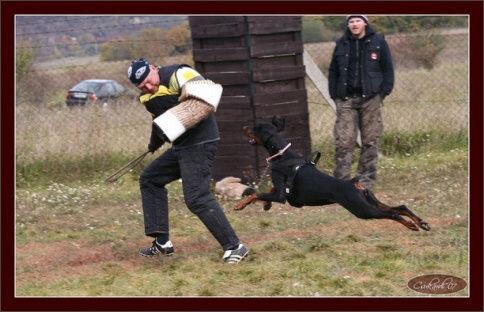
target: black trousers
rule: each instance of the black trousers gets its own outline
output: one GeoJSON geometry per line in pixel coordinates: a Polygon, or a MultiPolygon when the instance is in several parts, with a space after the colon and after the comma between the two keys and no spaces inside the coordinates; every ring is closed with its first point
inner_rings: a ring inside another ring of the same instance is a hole
{"type": "Polygon", "coordinates": [[[181,178],[182,182],[184,199],[188,209],[198,217],[225,250],[234,249],[240,242],[235,232],[222,209],[209,189],[211,180],[213,160],[218,148],[218,142],[212,142],[181,148],[171,147],[144,169],[139,179],[144,217],[145,235],[156,238],[159,234],[169,234],[168,203],[168,197],[166,185],[181,178]]]}

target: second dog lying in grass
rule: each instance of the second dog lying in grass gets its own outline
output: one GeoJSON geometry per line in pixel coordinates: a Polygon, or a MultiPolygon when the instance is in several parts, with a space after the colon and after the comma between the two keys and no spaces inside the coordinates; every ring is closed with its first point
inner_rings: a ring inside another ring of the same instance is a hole
{"type": "Polygon", "coordinates": [[[241,179],[233,176],[228,176],[219,181],[215,183],[215,192],[219,195],[226,199],[235,199],[237,200],[249,195],[255,193],[255,190],[251,187],[247,185],[241,183],[241,179]]]}

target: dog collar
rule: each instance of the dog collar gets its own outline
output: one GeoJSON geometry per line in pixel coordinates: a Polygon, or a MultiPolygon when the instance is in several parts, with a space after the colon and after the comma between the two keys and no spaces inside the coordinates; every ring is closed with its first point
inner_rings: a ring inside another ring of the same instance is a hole
{"type": "Polygon", "coordinates": [[[284,149],[280,150],[279,151],[279,152],[267,158],[266,159],[267,162],[269,162],[274,158],[282,155],[291,145],[291,143],[289,143],[284,149]]]}

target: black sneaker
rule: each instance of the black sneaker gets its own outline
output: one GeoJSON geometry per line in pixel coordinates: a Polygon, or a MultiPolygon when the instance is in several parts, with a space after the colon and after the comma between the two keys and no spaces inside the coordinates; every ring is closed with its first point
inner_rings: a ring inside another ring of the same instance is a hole
{"type": "Polygon", "coordinates": [[[233,250],[228,250],[224,252],[223,258],[224,262],[230,264],[235,264],[239,262],[248,254],[249,250],[247,247],[242,244],[239,244],[238,248],[233,250]]]}
{"type": "Polygon", "coordinates": [[[161,255],[172,256],[174,252],[174,248],[173,244],[169,241],[163,245],[160,245],[155,239],[152,244],[152,246],[145,248],[141,248],[139,251],[140,254],[144,256],[149,257],[161,254],[161,255]]]}

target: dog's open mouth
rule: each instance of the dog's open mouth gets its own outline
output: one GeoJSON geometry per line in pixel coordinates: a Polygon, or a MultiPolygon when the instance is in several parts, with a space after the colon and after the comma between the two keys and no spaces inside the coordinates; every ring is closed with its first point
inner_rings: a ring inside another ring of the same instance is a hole
{"type": "Polygon", "coordinates": [[[245,135],[249,138],[249,144],[253,146],[263,145],[262,144],[260,140],[260,139],[255,136],[250,127],[246,126],[245,128],[244,126],[244,131],[245,135]]]}

